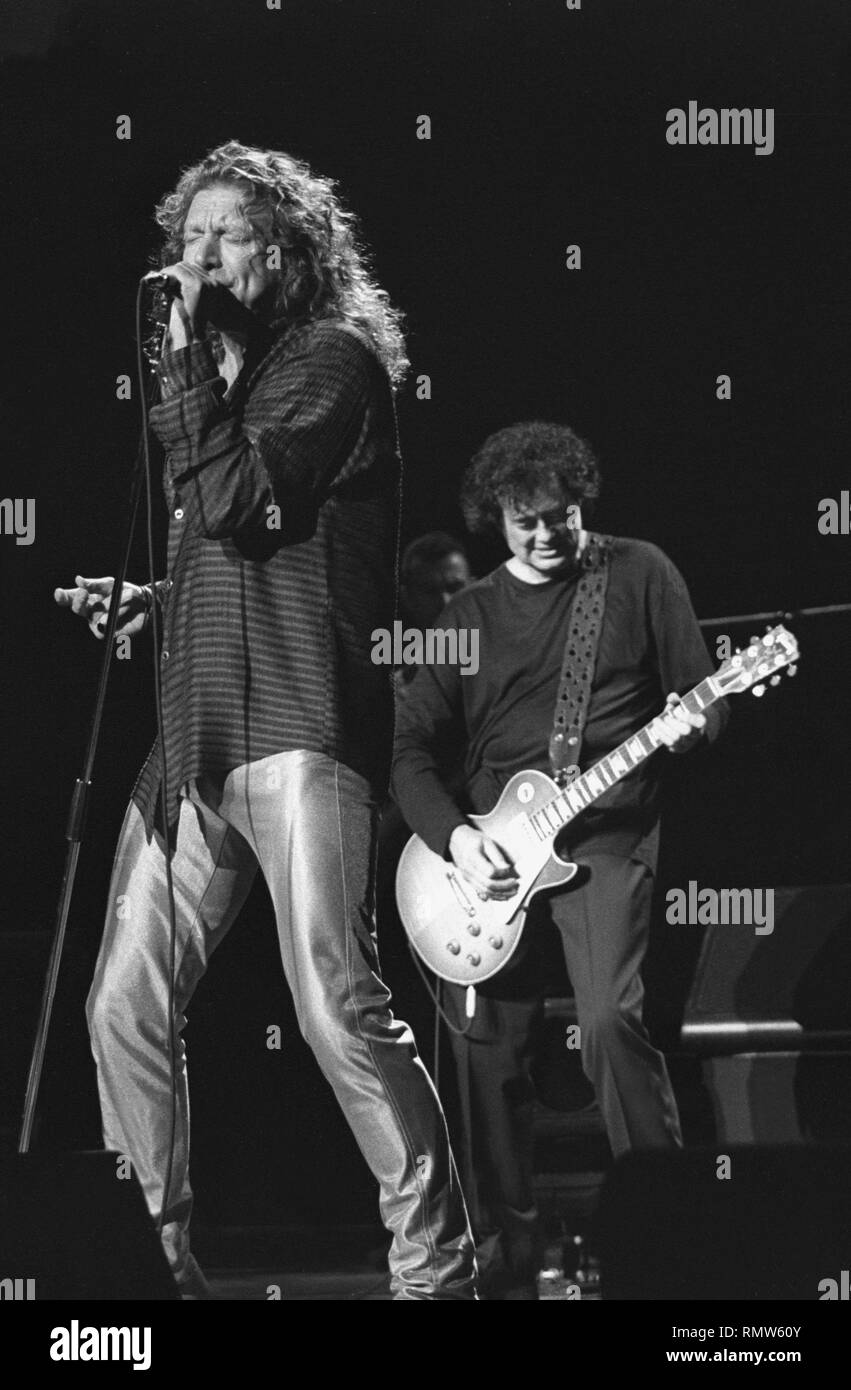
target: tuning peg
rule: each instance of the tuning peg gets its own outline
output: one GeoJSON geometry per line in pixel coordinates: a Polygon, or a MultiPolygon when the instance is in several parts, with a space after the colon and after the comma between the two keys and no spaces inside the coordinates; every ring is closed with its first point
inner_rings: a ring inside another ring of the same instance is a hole
{"type": "Polygon", "coordinates": [[[758,643],[759,639],[757,635],[752,635],[749,640],[749,643],[752,645],[758,643]]]}
{"type": "Polygon", "coordinates": [[[780,678],[779,674],[776,674],[770,678],[769,684],[774,687],[780,684],[780,678]]]}
{"type": "Polygon", "coordinates": [[[797,672],[797,664],[792,664],[787,667],[789,677],[794,677],[797,672]]]}
{"type": "Polygon", "coordinates": [[[752,687],[752,693],[756,698],[763,696],[765,692],[765,684],[758,684],[752,687]]]}

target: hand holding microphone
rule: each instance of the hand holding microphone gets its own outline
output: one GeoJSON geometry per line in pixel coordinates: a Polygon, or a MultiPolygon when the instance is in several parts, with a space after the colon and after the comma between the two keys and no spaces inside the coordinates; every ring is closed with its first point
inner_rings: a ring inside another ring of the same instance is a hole
{"type": "Polygon", "coordinates": [[[170,303],[173,299],[182,296],[182,288],[179,280],[164,271],[151,271],[142,277],[143,281],[151,290],[160,294],[170,303]]]}
{"type": "Polygon", "coordinates": [[[169,328],[170,343],[173,348],[181,348],[204,337],[207,324],[211,324],[225,333],[244,334],[254,325],[254,316],[236,299],[229,285],[214,279],[208,272],[186,262],[179,262],[143,276],[144,281],[162,294],[171,305],[169,328]]]}

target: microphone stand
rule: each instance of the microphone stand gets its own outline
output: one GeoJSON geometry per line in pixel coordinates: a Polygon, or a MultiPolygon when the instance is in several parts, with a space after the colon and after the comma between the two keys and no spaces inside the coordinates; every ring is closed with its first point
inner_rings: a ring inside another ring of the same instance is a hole
{"type": "MultiPolygon", "coordinates": [[[[81,776],[77,779],[72,796],[65,834],[67,845],[64,873],[57,908],[56,921],[27,1083],[23,1115],[18,1144],[18,1154],[28,1154],[34,1122],[52,1013],[79,858],[83,839],[93,770],[99,741],[119,613],[145,474],[145,440],[144,429],[138,445],[131,487],[129,517],[124,551],[113,587],[104,638],[104,651],[94,708],[81,776]]],[[[154,376],[148,399],[149,406],[155,403],[158,391],[158,379],[154,376]]],[[[158,601],[154,591],[151,602],[158,601]]]]}

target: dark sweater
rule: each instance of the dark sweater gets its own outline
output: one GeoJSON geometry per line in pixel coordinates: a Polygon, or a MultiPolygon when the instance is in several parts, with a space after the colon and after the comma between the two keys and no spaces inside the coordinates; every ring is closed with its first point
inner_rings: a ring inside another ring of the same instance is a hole
{"type": "MultiPolygon", "coordinates": [[[[422,666],[398,703],[393,793],[408,824],[436,853],[445,854],[451,831],[465,820],[462,808],[441,783],[436,765],[454,739],[464,761],[467,808],[482,814],[492,809],[510,776],[526,767],[550,772],[548,751],[570,607],[578,581],[578,571],[538,585],[519,581],[505,565],[450,600],[438,626],[479,629],[479,672],[473,676],[448,665],[422,666]]],[[[684,693],[714,670],[683,580],[673,563],[654,544],[618,537],[612,547],[605,614],[580,765],[584,770],[661,711],[668,692],[684,693]]],[[[571,847],[631,855],[654,836],[659,814],[659,779],[663,758],[659,754],[604,794],[571,831],[571,847]]],[[[707,711],[707,738],[713,741],[728,720],[727,702],[720,701],[707,711]]]]}
{"type": "MultiPolygon", "coordinates": [[[[399,464],[389,379],[362,334],[338,322],[320,321],[287,331],[270,342],[260,360],[248,361],[230,391],[220,376],[209,340],[166,355],[160,367],[165,400],[151,411],[151,423],[166,451],[164,485],[169,512],[168,579],[158,586],[164,607],[162,671],[170,823],[176,820],[181,786],[204,771],[225,771],[285,750],[304,749],[330,754],[369,778],[379,793],[386,785],[392,748],[392,695],[385,671],[371,662],[371,632],[393,622],[399,464]]],[[[133,792],[151,830],[161,775],[156,747],[133,792]]]]}

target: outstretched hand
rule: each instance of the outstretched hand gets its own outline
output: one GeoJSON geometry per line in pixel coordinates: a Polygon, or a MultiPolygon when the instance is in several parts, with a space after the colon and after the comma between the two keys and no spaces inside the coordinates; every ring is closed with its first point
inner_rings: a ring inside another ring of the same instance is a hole
{"type": "MultiPolygon", "coordinates": [[[[75,614],[86,619],[92,632],[100,641],[104,637],[114,584],[113,577],[94,578],[90,579],[78,575],[74,578],[76,587],[67,589],[57,588],[54,592],[54,598],[59,606],[69,608],[75,614]]],[[[123,588],[116,637],[133,636],[143,631],[147,617],[147,607],[144,595],[140,586],[125,581],[123,588]]]]}

